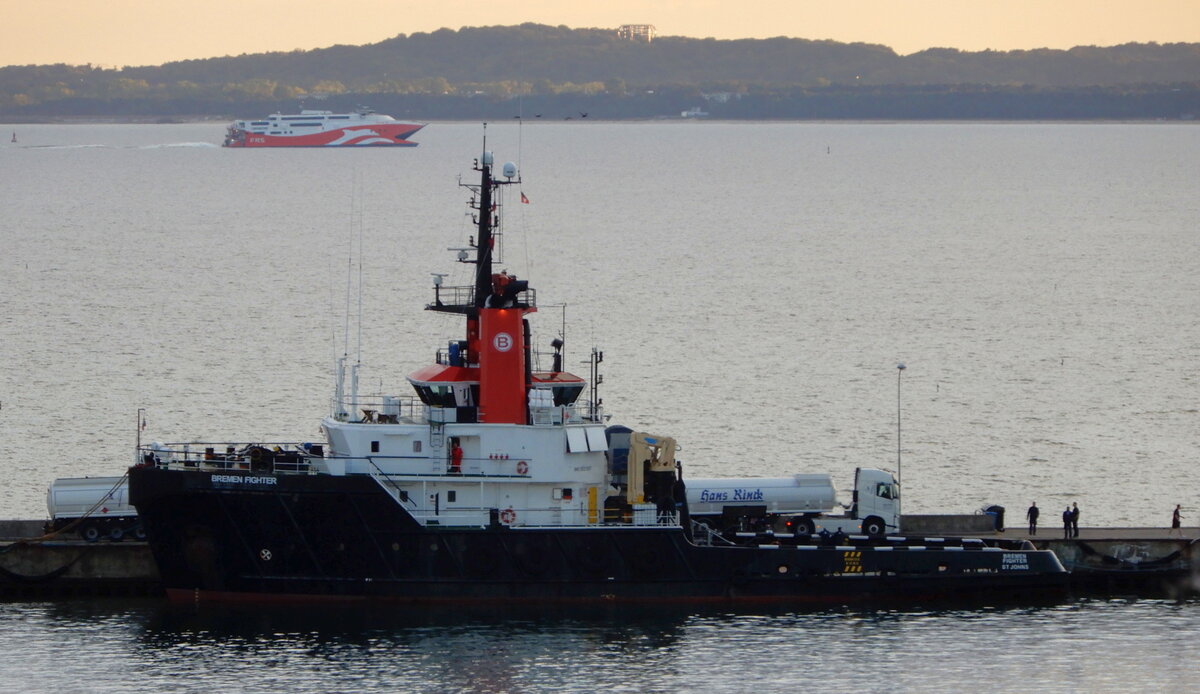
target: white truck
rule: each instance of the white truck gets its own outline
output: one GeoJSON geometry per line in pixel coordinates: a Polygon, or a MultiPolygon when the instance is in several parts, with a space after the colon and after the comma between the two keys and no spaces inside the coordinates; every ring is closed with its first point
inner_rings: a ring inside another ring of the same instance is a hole
{"type": "Polygon", "coordinates": [[[54,531],[74,525],[74,529],[82,539],[91,542],[104,538],[115,541],[128,537],[144,540],[144,533],[136,509],[128,503],[128,483],[125,477],[57,478],[49,488],[47,495],[47,505],[51,520],[47,525],[47,531],[54,531]]]}
{"type": "Polygon", "coordinates": [[[786,528],[798,534],[828,533],[861,534],[876,536],[900,532],[900,509],[899,484],[890,472],[872,468],[857,468],[851,504],[838,504],[831,476],[821,474],[797,474],[789,477],[767,478],[685,479],[690,516],[719,530],[744,529],[748,526],[769,527],[777,531],[786,528]],[[847,511],[843,514],[832,513],[838,505],[847,511]]]}

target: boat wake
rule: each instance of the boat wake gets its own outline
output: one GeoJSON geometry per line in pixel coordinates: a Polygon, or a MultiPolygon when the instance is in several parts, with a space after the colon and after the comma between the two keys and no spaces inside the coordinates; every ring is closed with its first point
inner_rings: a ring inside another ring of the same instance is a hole
{"type": "Polygon", "coordinates": [[[182,142],[178,143],[167,143],[151,145],[144,145],[136,147],[138,149],[159,149],[182,148],[192,148],[219,149],[220,145],[209,142],[182,142]]]}

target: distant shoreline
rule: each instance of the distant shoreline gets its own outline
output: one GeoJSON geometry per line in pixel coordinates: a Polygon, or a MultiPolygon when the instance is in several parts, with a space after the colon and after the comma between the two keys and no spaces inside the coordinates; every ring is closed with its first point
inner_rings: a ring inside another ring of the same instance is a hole
{"type": "MultiPolygon", "coordinates": [[[[764,124],[942,124],[1115,124],[1200,124],[1200,118],[1096,118],[1092,119],[1072,118],[1010,118],[962,118],[956,117],[934,118],[850,118],[838,119],[828,118],[812,119],[790,118],[696,118],[662,117],[658,118],[593,118],[586,121],[575,119],[561,119],[543,120],[524,119],[527,123],[539,125],[570,125],[587,126],[598,123],[607,124],[764,124]]],[[[233,118],[207,117],[195,117],[176,119],[130,118],[60,118],[5,120],[0,115],[0,129],[31,125],[221,125],[231,122],[233,118]]],[[[426,121],[417,117],[429,127],[441,124],[468,124],[484,122],[495,124],[514,123],[516,119],[442,118],[426,121]]]]}

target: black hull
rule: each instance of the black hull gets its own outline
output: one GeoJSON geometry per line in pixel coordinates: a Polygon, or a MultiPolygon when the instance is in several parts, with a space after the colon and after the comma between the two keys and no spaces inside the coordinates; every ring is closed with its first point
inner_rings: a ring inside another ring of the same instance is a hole
{"type": "Polygon", "coordinates": [[[916,602],[954,600],[1039,600],[1065,593],[1067,575],[1051,552],[1020,553],[935,548],[886,551],[875,548],[767,546],[705,547],[694,545],[679,528],[614,526],[525,529],[421,526],[371,478],[363,476],[216,474],[142,467],[130,471],[131,502],[138,508],[168,596],[176,600],[269,601],[378,601],[476,603],[613,601],[684,602],[916,602]]]}

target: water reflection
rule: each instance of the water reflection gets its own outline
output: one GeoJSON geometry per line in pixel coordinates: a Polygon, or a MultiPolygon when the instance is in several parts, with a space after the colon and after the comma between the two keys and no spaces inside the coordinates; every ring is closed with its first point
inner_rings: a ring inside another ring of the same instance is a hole
{"type": "Polygon", "coordinates": [[[0,681],[23,683],[13,691],[149,692],[154,691],[420,692],[629,691],[791,691],[807,687],[845,691],[959,691],[981,687],[993,691],[1105,691],[1139,684],[1151,690],[1195,688],[1191,666],[1200,651],[1191,635],[1200,630],[1200,603],[1144,600],[1078,600],[1050,606],[890,609],[741,610],[630,606],[480,608],[173,606],[155,599],[1,604],[0,681]]]}

